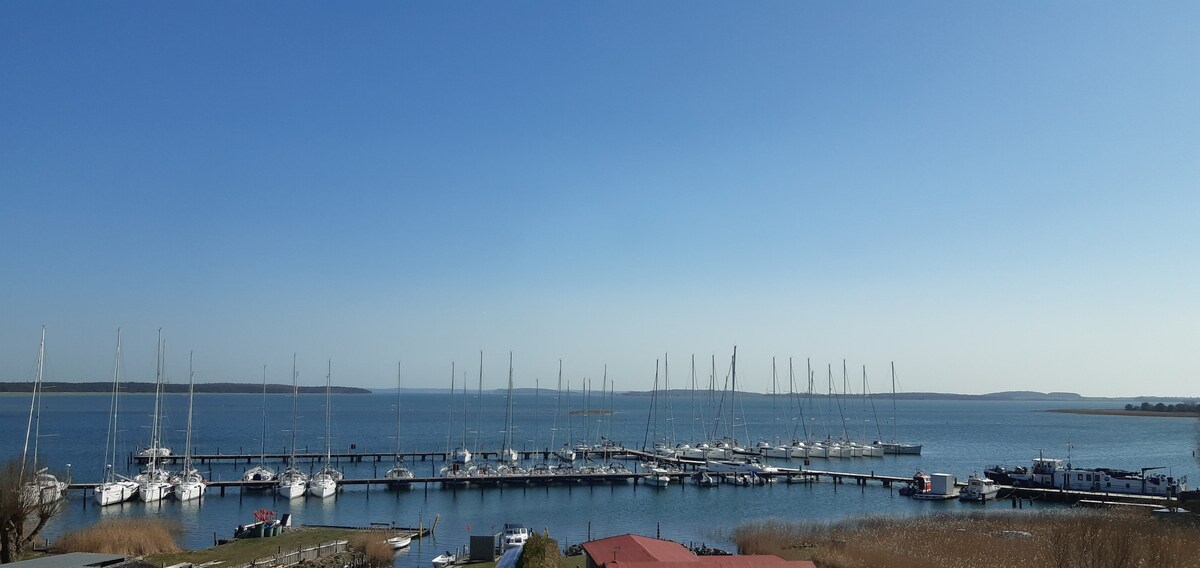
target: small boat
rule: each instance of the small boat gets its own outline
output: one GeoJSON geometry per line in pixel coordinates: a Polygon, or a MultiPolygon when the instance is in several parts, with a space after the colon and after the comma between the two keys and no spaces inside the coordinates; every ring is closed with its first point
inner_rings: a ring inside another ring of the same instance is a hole
{"type": "Polygon", "coordinates": [[[718,486],[719,482],[717,478],[704,471],[699,471],[692,475],[693,479],[699,487],[714,487],[718,486]]]}
{"type": "Polygon", "coordinates": [[[394,551],[409,546],[413,537],[409,536],[398,535],[390,538],[385,541],[394,551]]]}
{"type": "Polygon", "coordinates": [[[505,523],[502,536],[502,546],[504,551],[514,548],[519,548],[524,546],[530,535],[530,530],[522,524],[516,523],[505,523]]]}
{"type": "Polygon", "coordinates": [[[456,563],[458,559],[458,555],[447,550],[445,553],[437,556],[432,559],[432,566],[435,568],[445,568],[456,563]]]}
{"type": "Polygon", "coordinates": [[[959,499],[963,501],[973,501],[984,502],[995,499],[999,492],[999,488],[995,481],[987,478],[971,474],[968,479],[966,487],[962,489],[959,495],[959,499]]]}

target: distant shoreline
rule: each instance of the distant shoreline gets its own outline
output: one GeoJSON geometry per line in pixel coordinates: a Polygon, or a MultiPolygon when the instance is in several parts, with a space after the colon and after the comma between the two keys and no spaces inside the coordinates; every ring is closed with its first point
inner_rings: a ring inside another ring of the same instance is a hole
{"type": "Polygon", "coordinates": [[[1131,416],[1160,417],[1171,417],[1200,418],[1200,413],[1188,412],[1165,412],[1136,410],[1114,409],[1051,409],[1046,412],[1074,414],[1096,415],[1131,416]]]}

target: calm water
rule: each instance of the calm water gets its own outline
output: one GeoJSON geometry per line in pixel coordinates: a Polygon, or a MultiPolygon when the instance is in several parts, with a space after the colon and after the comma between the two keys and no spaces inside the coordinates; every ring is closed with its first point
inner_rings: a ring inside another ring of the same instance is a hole
{"type": "MultiPolygon", "coordinates": [[[[186,530],[181,543],[188,547],[210,546],[215,535],[228,538],[237,524],[251,521],[253,511],[263,508],[292,513],[295,523],[354,525],[383,522],[412,526],[439,518],[437,536],[397,556],[397,566],[427,566],[427,558],[467,542],[469,525],[474,533],[497,531],[506,521],[519,521],[538,529],[545,527],[563,544],[580,542],[589,537],[633,532],[732,548],[725,531],[741,521],[765,518],[832,520],[856,515],[978,510],[956,502],[922,502],[903,498],[880,486],[778,485],[751,488],[678,486],[661,491],[633,485],[443,490],[436,487],[399,492],[350,486],[332,500],[278,500],[271,494],[228,492],[223,498],[212,488],[202,503],[127,504],[100,509],[77,492],[47,533],[51,536],[111,516],[162,515],[180,520],[186,530]]],[[[962,478],[992,463],[1025,464],[1043,448],[1048,456],[1067,457],[1068,445],[1075,465],[1132,468],[1159,466],[1200,483],[1196,456],[1200,430],[1194,419],[1095,416],[1048,413],[1045,409],[1120,403],[899,401],[897,415],[899,439],[925,444],[923,455],[866,459],[812,460],[812,468],[910,476],[916,469],[953,473],[962,478]]],[[[595,441],[601,433],[635,448],[657,440],[684,443],[700,438],[720,402],[694,404],[689,394],[661,400],[649,429],[650,397],[616,396],[613,416],[573,416],[568,425],[565,405],[556,420],[554,393],[514,395],[514,445],[524,448],[558,447],[566,439],[595,441]]],[[[880,396],[874,409],[860,398],[843,401],[841,410],[822,401],[805,407],[803,423],[793,401],[747,397],[739,402],[738,439],[789,439],[793,429],[824,439],[827,433],[870,439],[892,437],[891,400],[880,396]]],[[[497,448],[504,434],[505,396],[486,393],[481,398],[469,395],[464,432],[462,396],[439,394],[406,394],[402,402],[404,451],[441,451],[466,439],[468,447],[497,448]]],[[[108,395],[47,395],[42,414],[41,460],[60,473],[69,463],[76,482],[100,479],[109,404],[108,395]]],[[[258,451],[261,428],[261,397],[252,395],[197,395],[193,436],[197,453],[258,451]]],[[[395,446],[395,396],[382,394],[334,396],[332,445],[336,450],[389,451],[395,446]]],[[[28,412],[28,396],[0,396],[0,448],[5,459],[20,455],[28,412]]],[[[128,451],[147,444],[153,396],[129,395],[122,398],[120,443],[128,451]]],[[[324,396],[300,396],[298,446],[317,452],[324,450],[324,396]]],[[[272,395],[267,400],[268,451],[285,451],[290,439],[291,397],[272,395]]],[[[167,396],[166,445],[182,451],[186,396],[167,396]]],[[[390,463],[342,464],[347,478],[381,476],[390,463]]],[[[246,465],[202,465],[210,479],[238,479],[246,465]]],[[[417,475],[431,475],[441,463],[418,462],[412,466],[417,475]]],[[[584,408],[584,397],[572,395],[572,409],[584,408]]],[[[118,469],[130,472],[124,455],[117,462],[118,469]]],[[[607,407],[596,395],[588,406],[607,407]]]]}

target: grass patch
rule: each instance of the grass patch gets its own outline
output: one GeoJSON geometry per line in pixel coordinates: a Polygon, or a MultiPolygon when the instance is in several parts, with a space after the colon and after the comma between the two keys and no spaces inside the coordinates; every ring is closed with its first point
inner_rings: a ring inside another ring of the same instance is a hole
{"type": "Polygon", "coordinates": [[[869,518],[832,524],[807,524],[773,520],[746,524],[735,529],[734,539],[741,554],[769,554],[795,560],[811,560],[821,568],[911,568],[933,566],[944,568],[1010,568],[1015,565],[1061,568],[1120,568],[1132,566],[1177,567],[1197,566],[1200,535],[1194,525],[1155,518],[1141,511],[1100,512],[1029,515],[939,515],[905,518],[901,517],[869,518]]]}
{"type": "Polygon", "coordinates": [[[151,554],[175,553],[181,550],[174,539],[182,530],[177,522],[158,519],[115,519],[105,520],[85,529],[69,533],[55,541],[53,548],[56,552],[87,552],[139,556],[151,554]]]}
{"type": "Polygon", "coordinates": [[[237,540],[230,543],[206,549],[168,554],[156,554],[148,557],[147,561],[159,565],[170,565],[181,562],[188,562],[197,564],[214,561],[222,561],[228,564],[247,563],[258,559],[338,540],[350,540],[356,533],[363,532],[350,529],[303,527],[287,527],[281,535],[274,537],[237,540]]]}

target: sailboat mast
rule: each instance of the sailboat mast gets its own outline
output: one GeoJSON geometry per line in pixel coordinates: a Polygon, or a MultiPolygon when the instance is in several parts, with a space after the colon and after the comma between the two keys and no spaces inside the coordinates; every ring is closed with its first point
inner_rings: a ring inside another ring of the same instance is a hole
{"type": "MultiPolygon", "coordinates": [[[[508,383],[505,433],[504,448],[505,451],[512,449],[512,432],[513,410],[513,402],[512,397],[513,379],[512,353],[510,350],[510,357],[508,373],[508,383]]],[[[508,455],[504,455],[502,459],[507,459],[508,455]]]]}
{"type": "Polygon", "coordinates": [[[447,427],[446,448],[448,459],[451,449],[451,442],[453,427],[453,416],[454,412],[453,405],[453,398],[455,394],[455,382],[456,376],[455,363],[452,362],[451,382],[449,394],[449,399],[447,413],[447,427]]]}
{"type": "Polygon", "coordinates": [[[31,401],[30,411],[27,426],[25,441],[22,454],[21,473],[20,478],[23,479],[30,437],[32,428],[34,442],[33,465],[36,471],[38,447],[37,439],[40,432],[40,389],[43,376],[45,336],[45,327],[44,324],[41,328],[41,337],[39,347],[37,368],[31,401]]]}
{"type": "Polygon", "coordinates": [[[401,389],[402,385],[401,380],[401,362],[398,361],[397,372],[397,396],[396,411],[397,415],[396,426],[396,457],[399,461],[401,450],[401,389]]]}
{"type": "Polygon", "coordinates": [[[296,359],[296,355],[294,352],[293,357],[293,404],[290,451],[289,462],[289,467],[294,467],[295,463],[296,445],[297,413],[298,389],[296,359]]]}
{"type": "Polygon", "coordinates": [[[326,399],[325,411],[326,417],[325,440],[326,450],[325,463],[327,468],[329,463],[331,455],[331,358],[327,362],[326,399]]]}
{"type": "Polygon", "coordinates": [[[260,465],[265,465],[265,451],[267,427],[266,408],[267,396],[267,390],[266,375],[267,365],[263,364],[262,392],[262,425],[261,442],[260,465]]]}
{"type": "Polygon", "coordinates": [[[193,352],[189,350],[189,380],[188,403],[188,410],[185,439],[185,454],[183,471],[185,475],[191,472],[191,457],[192,453],[191,446],[194,388],[193,352]]]}
{"type": "Polygon", "coordinates": [[[164,356],[163,352],[164,346],[161,328],[159,328],[158,333],[156,372],[155,402],[152,416],[151,437],[151,453],[149,465],[149,469],[152,473],[157,470],[157,460],[159,452],[160,440],[160,425],[161,413],[160,404],[162,379],[164,363],[164,356]]]}
{"type": "Polygon", "coordinates": [[[113,480],[112,466],[110,458],[115,462],[117,443],[117,422],[121,348],[121,328],[117,329],[117,344],[114,365],[114,383],[113,398],[110,405],[110,414],[109,427],[106,439],[104,470],[103,474],[105,483],[113,480]]]}
{"type": "Polygon", "coordinates": [[[483,352],[481,349],[480,354],[480,362],[479,369],[477,402],[478,406],[477,417],[477,425],[475,440],[476,453],[480,453],[484,450],[481,445],[482,419],[483,410],[482,397],[483,371],[483,352]]]}
{"type": "Polygon", "coordinates": [[[897,427],[896,392],[896,386],[894,364],[894,360],[891,363],[891,374],[893,406],[893,415],[892,419],[893,423],[893,442],[897,442],[897,427]]]}

